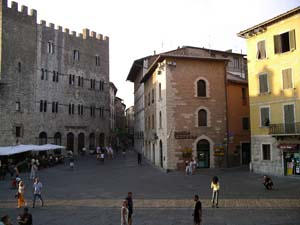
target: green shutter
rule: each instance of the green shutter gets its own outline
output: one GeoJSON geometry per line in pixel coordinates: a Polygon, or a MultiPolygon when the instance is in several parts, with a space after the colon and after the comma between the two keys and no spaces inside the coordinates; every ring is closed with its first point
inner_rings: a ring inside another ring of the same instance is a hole
{"type": "Polygon", "coordinates": [[[296,48],[295,34],[295,30],[291,30],[289,33],[289,40],[290,46],[290,50],[295,50],[296,48]]]}

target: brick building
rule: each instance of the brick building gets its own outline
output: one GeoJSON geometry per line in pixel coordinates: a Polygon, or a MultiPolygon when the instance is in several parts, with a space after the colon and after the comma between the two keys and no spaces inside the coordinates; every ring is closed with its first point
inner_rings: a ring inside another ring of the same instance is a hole
{"type": "Polygon", "coordinates": [[[18,12],[18,4],[14,1],[9,8],[6,0],[0,0],[1,13],[1,43],[0,110],[0,122],[1,126],[0,145],[4,146],[18,144],[35,144],[52,143],[65,145],[68,149],[76,152],[84,147],[95,148],[96,145],[105,145],[109,132],[109,86],[109,38],[84,29],[82,34],[70,33],[68,29],[62,30],[61,26],[56,27],[50,23],[48,27],[45,21],[37,22],[37,12],[33,9],[28,15],[28,8],[24,5],[18,12]]]}

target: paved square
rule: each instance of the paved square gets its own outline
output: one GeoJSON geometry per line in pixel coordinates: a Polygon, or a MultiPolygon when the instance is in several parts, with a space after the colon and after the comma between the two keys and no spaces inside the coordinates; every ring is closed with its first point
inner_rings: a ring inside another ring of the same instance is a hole
{"type": "MultiPolygon", "coordinates": [[[[137,164],[136,155],[131,151],[124,160],[121,156],[112,161],[106,160],[104,165],[99,164],[92,156],[79,157],[74,171],[63,165],[39,171],[39,175],[44,185],[43,194],[46,206],[42,208],[38,205],[35,209],[30,208],[34,218],[34,225],[70,224],[75,225],[99,225],[120,224],[120,213],[121,201],[129,190],[134,193],[134,224],[141,225],[159,225],[192,224],[192,213],[194,204],[192,200],[194,194],[198,194],[203,202],[204,210],[203,220],[204,224],[228,225],[265,224],[300,225],[300,179],[283,177],[279,178],[274,177],[275,191],[265,191],[262,184],[262,176],[250,173],[245,169],[211,169],[199,170],[197,174],[192,176],[187,176],[180,172],[165,173],[145,163],[140,168],[137,164]],[[221,188],[219,209],[210,209],[210,178],[215,175],[219,176],[221,188]]],[[[20,210],[16,209],[15,190],[9,190],[9,184],[8,179],[0,182],[0,215],[9,214],[13,219],[14,224],[16,224],[16,218],[20,210]]],[[[32,198],[31,183],[28,179],[29,174],[21,174],[27,187],[25,195],[29,205],[32,206],[32,198]]]]}

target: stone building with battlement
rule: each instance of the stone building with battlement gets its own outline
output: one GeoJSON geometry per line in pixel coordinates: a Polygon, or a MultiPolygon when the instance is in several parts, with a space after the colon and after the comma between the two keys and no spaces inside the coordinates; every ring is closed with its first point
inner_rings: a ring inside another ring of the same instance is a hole
{"type": "Polygon", "coordinates": [[[10,8],[5,0],[0,0],[0,8],[1,22],[0,27],[0,62],[0,146],[6,146],[20,144],[39,144],[50,143],[63,145],[76,153],[84,147],[92,149],[99,145],[107,145],[109,133],[109,111],[109,38],[84,28],[83,33],[77,34],[61,27],[53,24],[46,25],[45,21],[37,22],[37,10],[32,10],[28,14],[28,8],[22,5],[19,11],[18,3],[12,2],[10,8]]]}

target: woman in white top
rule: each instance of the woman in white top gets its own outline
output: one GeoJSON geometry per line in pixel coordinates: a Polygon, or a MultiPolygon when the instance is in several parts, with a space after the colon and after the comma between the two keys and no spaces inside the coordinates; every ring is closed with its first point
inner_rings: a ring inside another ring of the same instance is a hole
{"type": "Polygon", "coordinates": [[[122,205],[121,212],[121,225],[128,225],[128,204],[127,200],[124,200],[122,205]]]}

